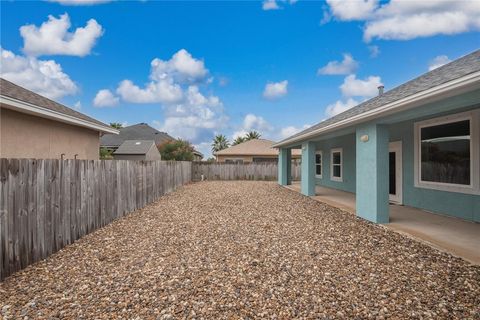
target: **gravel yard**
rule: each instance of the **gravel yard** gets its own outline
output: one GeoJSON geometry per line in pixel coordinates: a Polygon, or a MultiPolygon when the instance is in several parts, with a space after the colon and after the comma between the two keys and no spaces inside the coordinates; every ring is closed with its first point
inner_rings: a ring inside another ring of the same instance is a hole
{"type": "Polygon", "coordinates": [[[238,318],[414,318],[465,318],[480,319],[480,267],[470,265],[464,261],[376,225],[371,224],[342,211],[322,204],[270,182],[205,182],[188,185],[150,205],[91,234],[47,259],[9,277],[0,286],[0,313],[5,318],[38,319],[47,318],[84,319],[88,318],[105,319],[238,318]]]}

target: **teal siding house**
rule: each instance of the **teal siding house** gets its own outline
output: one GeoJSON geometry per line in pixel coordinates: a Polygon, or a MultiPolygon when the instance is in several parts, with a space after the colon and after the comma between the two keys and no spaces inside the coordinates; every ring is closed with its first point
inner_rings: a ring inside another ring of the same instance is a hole
{"type": "Polygon", "coordinates": [[[356,194],[356,215],[376,223],[389,223],[389,204],[394,203],[480,223],[480,49],[386,92],[380,87],[377,96],[331,118],[317,124],[274,145],[279,149],[279,184],[284,185],[290,184],[291,149],[302,149],[301,193],[308,196],[315,195],[316,185],[356,194]]]}

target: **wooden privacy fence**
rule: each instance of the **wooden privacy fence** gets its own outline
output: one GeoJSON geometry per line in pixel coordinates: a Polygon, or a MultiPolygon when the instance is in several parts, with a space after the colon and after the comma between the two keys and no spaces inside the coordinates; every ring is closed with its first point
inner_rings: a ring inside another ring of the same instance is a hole
{"type": "MultiPolygon", "coordinates": [[[[209,162],[192,162],[192,177],[193,181],[200,181],[203,174],[205,180],[277,180],[278,176],[278,163],[260,163],[238,164],[232,164],[209,162]]],[[[292,164],[292,180],[300,180],[300,175],[301,169],[299,164],[292,164]]]]}
{"type": "Polygon", "coordinates": [[[134,210],[141,208],[160,197],[191,181],[191,162],[104,160],[63,160],[15,159],[0,159],[0,279],[4,279],[8,275],[46,257],[87,234],[134,210]]]}

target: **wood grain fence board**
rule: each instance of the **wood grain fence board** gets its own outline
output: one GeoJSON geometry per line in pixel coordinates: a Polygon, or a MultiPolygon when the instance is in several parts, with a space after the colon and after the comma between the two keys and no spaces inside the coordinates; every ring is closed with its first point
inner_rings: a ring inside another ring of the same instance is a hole
{"type": "MultiPolygon", "coordinates": [[[[238,164],[215,163],[201,162],[193,162],[191,170],[192,181],[200,181],[203,174],[205,180],[264,180],[273,181],[278,179],[278,163],[260,163],[238,164]]],[[[299,164],[292,164],[292,180],[300,180],[300,175],[301,169],[299,164]]]]}
{"type": "Polygon", "coordinates": [[[30,264],[45,258],[85,235],[157,199],[161,196],[183,185],[192,181],[192,162],[141,161],[109,160],[0,159],[0,280],[30,264]]]}

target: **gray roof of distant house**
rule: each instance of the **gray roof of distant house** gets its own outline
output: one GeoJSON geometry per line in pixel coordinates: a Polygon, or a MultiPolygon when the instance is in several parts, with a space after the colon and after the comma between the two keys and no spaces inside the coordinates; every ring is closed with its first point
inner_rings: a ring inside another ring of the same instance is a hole
{"type": "Polygon", "coordinates": [[[88,116],[47,98],[15,84],[7,80],[0,78],[0,95],[8,97],[24,102],[56,112],[60,113],[93,123],[102,126],[110,128],[110,126],[88,116]]]}
{"type": "Polygon", "coordinates": [[[100,139],[100,146],[120,146],[124,141],[129,140],[152,140],[158,145],[175,139],[166,133],[157,130],[144,123],[141,123],[129,126],[119,129],[119,134],[107,134],[103,135],[100,139]]]}
{"type": "Polygon", "coordinates": [[[155,141],[151,140],[127,140],[122,143],[114,153],[115,154],[131,154],[140,155],[145,154],[150,150],[152,146],[155,146],[155,141]]]}
{"type": "Polygon", "coordinates": [[[424,74],[418,77],[392,89],[380,95],[370,99],[346,111],[335,116],[310,127],[279,142],[278,144],[304,135],[314,131],[360,114],[383,106],[385,105],[448,82],[462,77],[472,73],[480,71],[480,49],[474,52],[424,74]]]}

